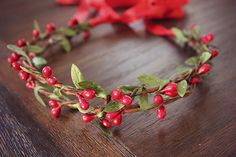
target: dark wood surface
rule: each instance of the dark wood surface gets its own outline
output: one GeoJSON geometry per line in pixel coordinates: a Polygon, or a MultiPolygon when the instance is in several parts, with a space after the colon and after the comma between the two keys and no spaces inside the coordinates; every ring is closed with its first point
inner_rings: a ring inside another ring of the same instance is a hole
{"type": "MultiPolygon", "coordinates": [[[[222,52],[214,61],[214,66],[210,77],[202,83],[198,87],[190,97],[178,101],[167,106],[167,118],[161,122],[156,120],[154,111],[143,113],[136,113],[124,117],[122,125],[118,128],[113,129],[114,137],[105,137],[95,124],[84,125],[80,119],[81,115],[77,112],[63,111],[62,115],[58,120],[54,120],[50,117],[48,109],[39,105],[32,93],[26,89],[23,83],[5,61],[9,51],[5,47],[6,43],[14,43],[17,39],[30,37],[33,19],[37,19],[44,24],[53,21],[59,25],[63,25],[74,12],[76,7],[60,7],[52,1],[46,0],[35,1],[27,0],[19,0],[9,1],[5,0],[0,3],[0,123],[0,156],[8,157],[13,156],[80,156],[84,157],[91,156],[117,157],[122,156],[159,157],[180,156],[232,157],[236,155],[236,74],[235,66],[236,60],[236,0],[214,0],[210,1],[200,0],[195,0],[186,8],[187,14],[185,19],[177,21],[166,21],[167,25],[176,25],[182,27],[187,27],[192,23],[200,24],[205,33],[210,31],[216,35],[215,44],[220,46],[222,52]]],[[[183,51],[164,39],[145,34],[141,23],[132,24],[134,31],[125,26],[107,25],[100,26],[92,30],[93,37],[86,43],[74,42],[74,50],[69,54],[53,51],[48,57],[50,63],[55,70],[55,74],[61,82],[70,84],[70,67],[71,63],[77,64],[88,79],[93,80],[101,84],[104,88],[109,89],[121,84],[133,84],[137,83],[136,77],[140,74],[149,73],[165,78],[173,74],[175,67],[181,64],[191,53],[183,51]]]]}

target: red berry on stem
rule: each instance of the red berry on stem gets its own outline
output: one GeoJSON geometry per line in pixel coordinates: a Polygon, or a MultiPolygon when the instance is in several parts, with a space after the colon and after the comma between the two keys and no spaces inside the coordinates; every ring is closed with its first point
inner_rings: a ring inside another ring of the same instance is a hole
{"type": "Polygon", "coordinates": [[[8,57],[7,60],[8,63],[11,64],[15,61],[10,57],[8,57]]]}
{"type": "Polygon", "coordinates": [[[119,100],[121,104],[126,105],[124,106],[128,106],[131,105],[133,100],[132,99],[130,96],[126,95],[123,95],[125,96],[121,96],[123,97],[119,100]]]}
{"type": "Polygon", "coordinates": [[[122,115],[120,114],[116,116],[112,121],[114,125],[115,126],[119,126],[121,124],[122,120],[122,115]]]}
{"type": "Polygon", "coordinates": [[[11,53],[11,58],[15,61],[17,61],[19,59],[20,55],[15,52],[11,53]]]}
{"type": "Polygon", "coordinates": [[[59,106],[55,108],[52,108],[51,111],[51,115],[53,118],[57,118],[60,114],[61,110],[61,107],[59,106]]]}
{"type": "Polygon", "coordinates": [[[204,35],[200,38],[200,42],[203,44],[209,44],[212,40],[213,42],[214,38],[213,34],[209,33],[205,35],[204,35]]]}
{"type": "Polygon", "coordinates": [[[199,83],[200,79],[197,77],[193,77],[190,79],[190,83],[193,85],[199,83]]]}
{"type": "Polygon", "coordinates": [[[72,28],[76,26],[77,24],[78,26],[78,20],[75,18],[73,18],[69,20],[67,26],[68,24],[68,27],[72,28]]]}
{"type": "Polygon", "coordinates": [[[77,93],[76,96],[79,102],[79,104],[81,109],[85,110],[89,109],[89,103],[79,94],[81,93],[77,93]]]}
{"type": "Polygon", "coordinates": [[[53,99],[49,101],[48,104],[50,108],[57,108],[59,105],[56,100],[53,99]]]}
{"type": "Polygon", "coordinates": [[[169,85],[168,83],[162,91],[162,93],[163,91],[165,95],[172,97],[174,97],[178,95],[177,90],[177,83],[169,83],[169,85]]]}
{"type": "Polygon", "coordinates": [[[21,70],[20,66],[22,65],[18,62],[13,62],[11,65],[14,69],[18,71],[21,70]]]}
{"type": "Polygon", "coordinates": [[[158,105],[162,104],[163,103],[163,99],[162,95],[158,94],[154,96],[153,99],[154,103],[158,105]]]}
{"type": "Polygon", "coordinates": [[[197,72],[198,76],[199,75],[205,74],[209,72],[211,68],[211,65],[209,64],[205,64],[201,65],[197,72]]]}
{"type": "Polygon", "coordinates": [[[157,111],[156,113],[156,117],[161,120],[162,119],[164,119],[166,115],[165,107],[163,106],[161,106],[157,111]]]}
{"type": "Polygon", "coordinates": [[[176,97],[178,95],[177,91],[172,91],[174,92],[165,92],[165,96],[166,95],[170,97],[176,97]]]}
{"type": "Polygon", "coordinates": [[[86,123],[87,123],[93,120],[96,116],[95,114],[83,114],[82,119],[83,122],[86,123]]]}
{"type": "Polygon", "coordinates": [[[57,80],[56,77],[52,76],[51,76],[47,78],[47,83],[51,85],[53,85],[57,84],[57,80]]]}
{"type": "Polygon", "coordinates": [[[19,73],[20,78],[23,80],[27,80],[29,76],[29,74],[22,70],[20,70],[19,73]]]}
{"type": "Polygon", "coordinates": [[[33,89],[35,86],[35,82],[31,80],[32,81],[28,81],[26,84],[26,87],[29,89],[33,89]]]}
{"type": "Polygon", "coordinates": [[[21,39],[17,41],[17,45],[18,47],[22,47],[26,45],[26,43],[24,39],[21,39]]]}
{"type": "Polygon", "coordinates": [[[34,38],[38,38],[40,34],[40,32],[36,29],[35,28],[32,32],[32,34],[34,38]]]}
{"type": "Polygon", "coordinates": [[[51,33],[55,31],[56,27],[55,28],[55,24],[51,23],[49,23],[46,25],[46,29],[47,33],[51,33]]]}
{"type": "Polygon", "coordinates": [[[47,66],[45,66],[42,70],[42,75],[46,78],[50,77],[52,73],[52,71],[51,67],[47,66]]]}
{"type": "Polygon", "coordinates": [[[217,50],[213,50],[210,52],[212,57],[216,57],[218,55],[218,51],[217,50]]]}
{"type": "Polygon", "coordinates": [[[28,55],[30,59],[31,58],[32,59],[36,56],[34,52],[30,52],[28,55]]]}
{"type": "Polygon", "coordinates": [[[87,89],[85,90],[80,94],[85,98],[88,99],[93,99],[95,96],[95,91],[91,89],[87,89]]]}
{"type": "Polygon", "coordinates": [[[110,112],[106,113],[106,118],[109,120],[111,120],[115,118],[119,113],[120,112],[110,112]]]}
{"type": "Polygon", "coordinates": [[[114,100],[118,100],[122,98],[122,93],[120,89],[116,89],[114,90],[113,90],[111,94],[111,98],[114,100]]]}
{"type": "Polygon", "coordinates": [[[106,119],[102,119],[102,125],[107,128],[110,128],[112,126],[111,122],[110,122],[106,119]]]}

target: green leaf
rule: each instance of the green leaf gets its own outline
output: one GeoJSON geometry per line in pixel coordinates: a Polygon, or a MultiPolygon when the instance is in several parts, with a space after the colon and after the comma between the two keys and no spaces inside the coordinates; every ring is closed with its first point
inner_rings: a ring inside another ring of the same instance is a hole
{"type": "Polygon", "coordinates": [[[180,97],[183,97],[185,94],[187,90],[188,85],[186,80],[183,80],[177,84],[177,88],[178,94],[180,97]]]}
{"type": "Polygon", "coordinates": [[[140,88],[138,86],[124,85],[117,87],[124,93],[133,92],[136,88],[140,88]]]}
{"type": "Polygon", "coordinates": [[[83,30],[87,30],[89,27],[89,26],[88,22],[83,22],[80,24],[80,28],[83,32],[83,30]]]}
{"type": "Polygon", "coordinates": [[[79,88],[80,87],[83,89],[93,89],[95,92],[97,97],[104,98],[106,98],[106,93],[104,89],[99,85],[94,82],[90,81],[84,81],[77,83],[79,84],[79,88]]]}
{"type": "Polygon", "coordinates": [[[176,70],[178,73],[183,73],[190,72],[192,69],[188,67],[177,67],[176,70]]]}
{"type": "Polygon", "coordinates": [[[26,58],[27,62],[31,65],[31,61],[29,57],[28,56],[25,51],[24,51],[20,48],[15,45],[11,44],[8,44],[7,47],[9,50],[13,51],[22,56],[26,58]]]}
{"type": "Polygon", "coordinates": [[[200,56],[199,58],[202,64],[206,62],[211,58],[211,54],[208,52],[203,52],[200,56]]]}
{"type": "Polygon", "coordinates": [[[196,57],[192,57],[188,58],[185,62],[185,64],[192,66],[196,65],[198,61],[198,58],[196,57]]]}
{"type": "Polygon", "coordinates": [[[172,31],[175,35],[177,41],[182,42],[186,42],[187,40],[187,38],[186,38],[181,30],[175,27],[171,29],[172,31]]]}
{"type": "Polygon", "coordinates": [[[36,57],[33,58],[32,61],[36,67],[40,69],[41,67],[47,64],[47,62],[44,58],[36,56],[36,57]]]}
{"type": "Polygon", "coordinates": [[[192,36],[195,40],[198,40],[200,35],[200,26],[198,25],[196,25],[192,30],[191,32],[192,36]]]}
{"type": "Polygon", "coordinates": [[[41,32],[41,28],[37,20],[34,20],[33,25],[34,29],[39,30],[37,31],[41,32]]]}
{"type": "Polygon", "coordinates": [[[107,104],[107,105],[104,109],[103,111],[106,112],[115,112],[123,108],[124,106],[124,105],[116,101],[111,101],[111,102],[107,104]]]}
{"type": "Polygon", "coordinates": [[[159,78],[155,76],[151,75],[143,74],[144,75],[140,75],[138,78],[139,81],[143,84],[147,86],[159,86],[159,89],[163,88],[169,81],[170,80],[162,80],[159,78]]]}
{"type": "Polygon", "coordinates": [[[60,100],[59,99],[61,98],[67,101],[69,100],[66,96],[61,93],[62,89],[63,91],[63,86],[62,88],[55,88],[53,91],[53,95],[52,93],[49,97],[52,99],[60,100]]]}
{"type": "Polygon", "coordinates": [[[66,36],[71,37],[76,35],[76,31],[70,28],[62,27],[58,30],[66,36]]]}
{"type": "Polygon", "coordinates": [[[141,110],[145,110],[149,108],[148,99],[148,95],[146,94],[144,95],[140,95],[139,98],[139,102],[141,110]]]}
{"type": "Polygon", "coordinates": [[[84,78],[79,68],[74,64],[72,64],[71,69],[71,75],[72,81],[75,86],[75,87],[79,89],[80,88],[79,83],[80,82],[84,81],[84,78]]]}
{"type": "Polygon", "coordinates": [[[29,52],[33,52],[37,54],[38,54],[44,51],[44,48],[41,47],[36,45],[28,45],[27,47],[29,52]]]}
{"type": "Polygon", "coordinates": [[[39,90],[44,88],[41,88],[43,87],[38,86],[34,88],[34,94],[39,103],[43,105],[43,106],[47,106],[46,105],[43,100],[39,94],[39,90]]]}
{"type": "Polygon", "coordinates": [[[70,41],[66,38],[62,36],[58,36],[56,37],[55,38],[55,39],[62,47],[66,52],[70,52],[71,50],[71,46],[70,41]]]}

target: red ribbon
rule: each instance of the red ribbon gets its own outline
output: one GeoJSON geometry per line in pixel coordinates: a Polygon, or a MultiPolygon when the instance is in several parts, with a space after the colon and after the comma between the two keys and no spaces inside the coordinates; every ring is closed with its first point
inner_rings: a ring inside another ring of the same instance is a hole
{"type": "Polygon", "coordinates": [[[89,22],[90,26],[95,26],[99,24],[108,23],[123,23],[128,24],[140,19],[144,20],[146,30],[155,35],[164,36],[172,36],[173,34],[171,30],[159,24],[153,24],[149,21],[152,19],[178,19],[183,17],[184,13],[183,6],[187,4],[190,0],[56,0],[57,3],[64,5],[79,5],[73,17],[79,20],[80,22],[85,20],[89,22]],[[117,8],[128,8],[120,14],[113,9],[117,8]],[[93,10],[97,11],[95,17],[91,17],[93,10]]]}

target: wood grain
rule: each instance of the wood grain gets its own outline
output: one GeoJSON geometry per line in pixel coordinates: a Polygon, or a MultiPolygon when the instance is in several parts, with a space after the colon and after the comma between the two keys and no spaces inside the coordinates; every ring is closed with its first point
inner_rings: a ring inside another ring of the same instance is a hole
{"type": "MultiPolygon", "coordinates": [[[[176,25],[182,27],[187,27],[192,23],[200,24],[205,33],[210,31],[216,35],[215,45],[220,45],[221,53],[213,62],[214,66],[210,77],[199,85],[192,96],[178,101],[167,106],[167,118],[161,122],[156,120],[154,111],[142,113],[136,113],[124,117],[122,125],[118,128],[113,129],[114,137],[105,137],[94,123],[85,125],[80,120],[81,116],[78,112],[64,111],[58,120],[51,119],[48,109],[41,106],[34,98],[33,94],[24,87],[24,83],[19,80],[17,74],[11,70],[5,61],[9,51],[5,47],[6,43],[13,43],[21,37],[29,38],[31,34],[32,22],[35,18],[43,24],[53,21],[58,25],[63,25],[74,12],[76,7],[60,7],[52,1],[43,0],[39,1],[21,0],[2,1],[0,7],[1,12],[0,17],[0,135],[0,156],[103,156],[114,157],[124,156],[161,157],[204,156],[231,157],[236,156],[236,99],[235,95],[236,89],[235,57],[236,45],[236,22],[235,18],[236,0],[217,0],[211,1],[195,0],[186,8],[187,14],[185,19],[177,21],[156,21],[171,26],[176,25]]],[[[150,73],[166,79],[173,74],[175,67],[183,63],[182,62],[193,53],[184,51],[162,38],[152,36],[143,31],[142,23],[138,22],[130,27],[119,25],[103,25],[92,30],[93,37],[87,42],[79,42],[79,38],[73,41],[73,51],[69,54],[64,54],[57,49],[51,50],[47,57],[57,76],[61,82],[71,84],[69,71],[71,63],[77,64],[83,72],[87,79],[95,81],[107,89],[123,84],[137,84],[136,76],[145,73],[150,73]]]]}

